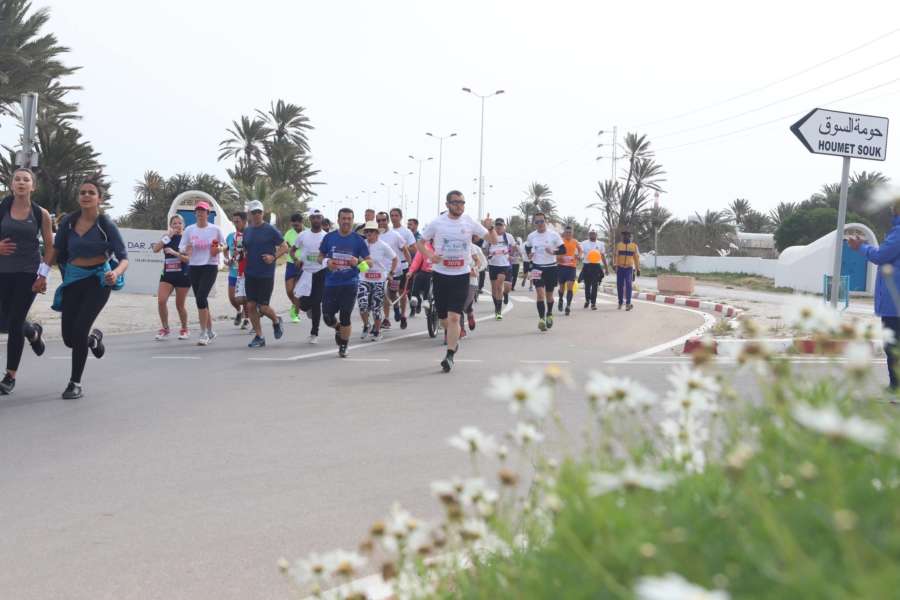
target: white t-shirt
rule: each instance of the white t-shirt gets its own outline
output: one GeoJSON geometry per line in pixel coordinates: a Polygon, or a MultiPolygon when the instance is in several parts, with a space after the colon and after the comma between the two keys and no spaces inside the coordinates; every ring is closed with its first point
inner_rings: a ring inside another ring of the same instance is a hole
{"type": "MultiPolygon", "coordinates": [[[[416,245],[416,239],[413,233],[406,227],[401,225],[402,226],[392,228],[390,231],[397,232],[407,247],[416,245]]],[[[402,252],[398,253],[398,258],[401,262],[401,266],[405,271],[408,267],[402,252]]],[[[414,252],[415,248],[410,252],[414,252]]]]}
{"type": "Polygon", "coordinates": [[[465,213],[455,220],[444,214],[429,223],[421,235],[425,241],[432,241],[435,252],[442,260],[433,265],[433,271],[445,275],[461,275],[469,273],[471,262],[471,253],[470,249],[472,236],[485,237],[488,230],[465,213]]]}
{"type": "Polygon", "coordinates": [[[511,259],[515,252],[516,244],[515,239],[506,232],[502,235],[498,235],[498,239],[496,244],[487,244],[486,252],[488,257],[489,265],[500,267],[506,267],[511,265],[511,259]]]}
{"type": "Polygon", "coordinates": [[[389,246],[398,258],[398,264],[395,273],[400,276],[403,270],[409,267],[402,249],[406,246],[405,240],[401,233],[394,229],[380,234],[379,241],[383,242],[389,246]]]}
{"type": "Polygon", "coordinates": [[[595,249],[599,250],[601,254],[605,254],[605,243],[599,239],[595,241],[587,240],[581,242],[581,246],[585,257],[591,250],[595,249]]]}
{"type": "Polygon", "coordinates": [[[557,265],[556,250],[563,244],[563,240],[557,232],[548,229],[541,233],[535,230],[528,235],[526,242],[532,249],[532,261],[535,266],[544,266],[548,267],[557,265]]]}
{"type": "Polygon", "coordinates": [[[362,281],[377,283],[386,281],[393,259],[397,256],[393,249],[386,243],[380,239],[373,244],[366,241],[369,250],[369,254],[372,259],[372,263],[368,271],[360,275],[362,281]]]}
{"type": "Polygon", "coordinates": [[[471,246],[470,251],[473,261],[477,258],[479,266],[474,275],[470,272],[470,286],[477,287],[479,282],[479,278],[478,273],[484,271],[487,267],[487,259],[481,247],[473,243],[470,243],[471,246]]]}
{"type": "Polygon", "coordinates": [[[316,233],[311,230],[303,230],[296,238],[292,246],[300,251],[298,255],[303,264],[302,271],[306,272],[315,273],[326,267],[318,261],[322,239],[327,234],[323,229],[316,233]]]}
{"type": "Polygon", "coordinates": [[[212,223],[208,223],[205,227],[201,228],[194,224],[187,227],[184,231],[179,246],[179,251],[184,253],[188,246],[191,245],[191,253],[188,265],[194,266],[213,265],[218,266],[221,253],[213,256],[210,250],[213,243],[217,242],[221,250],[225,245],[225,239],[220,229],[212,223]]]}

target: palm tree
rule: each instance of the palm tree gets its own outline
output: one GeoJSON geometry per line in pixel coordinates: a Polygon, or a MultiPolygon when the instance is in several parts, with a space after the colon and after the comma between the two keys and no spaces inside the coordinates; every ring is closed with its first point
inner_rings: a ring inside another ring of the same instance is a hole
{"type": "Polygon", "coordinates": [[[731,218],[727,211],[715,211],[707,209],[705,214],[695,213],[690,219],[694,233],[702,244],[705,252],[711,255],[717,254],[719,250],[727,249],[731,242],[731,237],[735,229],[731,218]]]}
{"type": "Polygon", "coordinates": [[[238,182],[234,187],[238,200],[245,204],[252,200],[259,200],[269,212],[275,214],[277,226],[282,229],[287,228],[292,214],[296,212],[304,212],[306,208],[306,202],[299,199],[294,191],[288,187],[276,187],[267,177],[258,177],[252,187],[238,182]]]}
{"type": "Polygon", "coordinates": [[[748,233],[770,233],[774,230],[771,220],[769,216],[759,211],[752,209],[744,214],[741,223],[741,231],[748,233]]]}
{"type": "Polygon", "coordinates": [[[673,216],[669,210],[659,205],[656,205],[642,211],[638,217],[634,233],[635,239],[641,248],[652,248],[656,250],[654,241],[657,234],[661,234],[662,232],[671,221],[673,216]]]}
{"type": "Polygon", "coordinates": [[[798,203],[788,202],[780,202],[775,209],[770,210],[769,217],[771,222],[776,229],[782,224],[799,209],[798,203]]]}
{"type": "Polygon", "coordinates": [[[13,115],[23,93],[36,92],[41,95],[41,106],[53,108],[58,112],[69,112],[74,110],[74,105],[62,101],[63,91],[81,88],[59,86],[60,79],[75,72],[78,68],[65,66],[59,58],[70,50],[60,45],[53,34],[41,34],[41,30],[49,20],[49,9],[43,8],[30,13],[32,3],[28,0],[2,0],[0,4],[0,114],[13,115]],[[47,93],[54,86],[57,93],[47,93]]]}
{"type": "Polygon", "coordinates": [[[728,205],[728,209],[735,224],[741,227],[744,218],[752,209],[749,200],[741,198],[737,198],[728,205]]]}
{"type": "Polygon", "coordinates": [[[230,158],[237,159],[241,158],[249,162],[253,161],[260,163],[263,159],[264,144],[272,132],[263,119],[256,118],[251,120],[248,116],[242,116],[239,122],[234,120],[232,128],[226,131],[231,136],[220,142],[219,160],[230,158]]]}
{"type": "Polygon", "coordinates": [[[304,107],[285,102],[280,99],[276,102],[272,102],[267,113],[257,110],[258,116],[267,122],[272,131],[273,142],[287,142],[300,150],[303,155],[309,153],[309,146],[306,132],[313,129],[309,119],[304,113],[304,107]]]}

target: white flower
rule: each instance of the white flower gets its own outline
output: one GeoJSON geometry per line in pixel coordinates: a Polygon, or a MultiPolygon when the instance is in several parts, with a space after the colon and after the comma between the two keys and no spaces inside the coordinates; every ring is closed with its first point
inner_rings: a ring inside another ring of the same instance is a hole
{"type": "Polygon", "coordinates": [[[327,575],[349,579],[358,574],[361,569],[364,568],[367,562],[366,558],[355,552],[346,551],[339,549],[322,556],[321,560],[327,575]]]}
{"type": "Polygon", "coordinates": [[[720,590],[710,591],[689,582],[679,575],[673,572],[661,577],[642,577],[635,587],[636,600],[729,600],[730,596],[726,591],[720,590]]]}
{"type": "Polygon", "coordinates": [[[620,473],[592,473],[589,477],[589,494],[597,496],[621,489],[632,490],[638,488],[642,488],[655,491],[660,491],[673,484],[677,478],[672,473],[639,470],[632,465],[628,465],[620,473]]]}
{"type": "Polygon", "coordinates": [[[486,538],[488,534],[488,530],[487,525],[483,519],[477,518],[469,518],[464,521],[461,528],[460,533],[464,541],[475,541],[486,538]]]}
{"type": "Polygon", "coordinates": [[[818,408],[805,404],[799,404],[792,408],[792,416],[800,425],[836,440],[850,440],[867,447],[879,447],[886,441],[887,431],[882,425],[863,419],[857,416],[845,417],[834,407],[826,407],[818,408]]]}
{"type": "Polygon", "coordinates": [[[403,509],[401,505],[395,502],[392,506],[390,513],[385,523],[385,528],[388,535],[397,539],[402,539],[418,527],[418,522],[409,511],[403,509]]]}
{"type": "Polygon", "coordinates": [[[787,325],[801,332],[817,334],[826,334],[834,332],[840,326],[840,317],[838,312],[832,309],[820,300],[811,297],[799,296],[784,304],[784,320],[787,325]]]}
{"type": "Polygon", "coordinates": [[[882,327],[879,325],[881,327],[880,334],[880,338],[883,343],[889,345],[896,343],[896,335],[892,329],[882,327]]]}
{"type": "Polygon", "coordinates": [[[716,401],[717,396],[720,391],[720,384],[712,377],[705,375],[699,370],[686,365],[678,365],[668,377],[672,387],[664,403],[664,408],[669,412],[707,412],[716,401]]]}
{"type": "Polygon", "coordinates": [[[496,450],[497,445],[492,436],[483,433],[476,427],[468,426],[462,428],[459,434],[452,437],[448,440],[451,446],[470,453],[475,454],[481,453],[487,455],[491,454],[496,450]]]}
{"type": "Polygon", "coordinates": [[[844,354],[848,369],[859,372],[867,371],[871,367],[872,353],[872,348],[870,342],[852,342],[847,345],[844,354]]]}
{"type": "Polygon", "coordinates": [[[520,422],[512,433],[513,438],[519,446],[524,447],[533,444],[540,443],[545,437],[533,426],[527,423],[520,422]]]}
{"type": "Polygon", "coordinates": [[[491,385],[487,392],[488,395],[498,400],[508,402],[510,410],[513,414],[518,414],[523,409],[538,419],[545,418],[552,406],[552,390],[547,386],[542,373],[527,375],[517,372],[509,374],[491,377],[491,385]]]}
{"type": "Polygon", "coordinates": [[[628,378],[611,377],[599,372],[592,372],[585,388],[589,399],[594,404],[613,409],[622,408],[630,410],[638,410],[651,405],[655,403],[656,399],[655,395],[642,385],[628,378]]]}
{"type": "Polygon", "coordinates": [[[298,587],[302,588],[311,583],[323,580],[329,573],[329,564],[327,556],[313,553],[306,558],[297,560],[288,570],[288,575],[295,583],[298,587]]]}

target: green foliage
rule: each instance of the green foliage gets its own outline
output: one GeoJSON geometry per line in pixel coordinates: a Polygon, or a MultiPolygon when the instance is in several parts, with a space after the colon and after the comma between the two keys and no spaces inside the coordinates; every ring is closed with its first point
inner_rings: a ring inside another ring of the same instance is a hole
{"type": "Polygon", "coordinates": [[[235,185],[236,196],[242,205],[252,200],[258,200],[263,203],[267,213],[275,213],[277,226],[284,231],[289,225],[291,213],[306,211],[306,202],[299,200],[295,192],[289,187],[276,187],[267,177],[258,177],[252,186],[241,183],[235,185]]]}
{"type": "Polygon", "coordinates": [[[129,209],[128,213],[118,220],[120,226],[141,229],[167,229],[168,212],[174,199],[183,192],[193,190],[203,191],[215,198],[225,212],[229,213],[240,206],[234,192],[227,184],[208,174],[201,173],[196,175],[186,174],[178,174],[167,179],[155,171],[146,171],[143,179],[137,182],[134,188],[135,198],[129,209]]]}
{"type": "MultiPolygon", "coordinates": [[[[775,243],[779,253],[789,246],[806,245],[835,230],[837,222],[837,209],[829,207],[818,207],[814,208],[801,208],[785,220],[775,231],[775,243]]],[[[873,227],[869,219],[854,213],[847,213],[847,223],[858,222],[873,227]]]]}

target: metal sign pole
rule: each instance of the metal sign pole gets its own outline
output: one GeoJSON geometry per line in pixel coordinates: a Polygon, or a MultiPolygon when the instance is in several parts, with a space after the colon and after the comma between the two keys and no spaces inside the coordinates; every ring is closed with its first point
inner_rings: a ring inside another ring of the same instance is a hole
{"type": "Polygon", "coordinates": [[[839,295],[841,280],[842,252],[847,209],[848,187],[850,167],[850,157],[844,157],[843,162],[837,223],[835,234],[834,261],[832,270],[831,293],[830,304],[832,308],[836,309],[839,295]]]}
{"type": "Polygon", "coordinates": [[[18,167],[28,167],[33,168],[38,166],[38,156],[34,149],[35,145],[38,98],[38,93],[28,93],[22,95],[21,100],[23,129],[22,144],[22,149],[16,155],[16,162],[18,167]]]}

